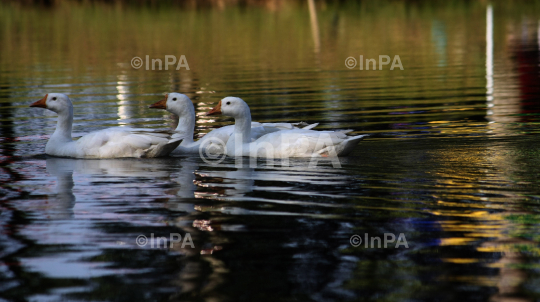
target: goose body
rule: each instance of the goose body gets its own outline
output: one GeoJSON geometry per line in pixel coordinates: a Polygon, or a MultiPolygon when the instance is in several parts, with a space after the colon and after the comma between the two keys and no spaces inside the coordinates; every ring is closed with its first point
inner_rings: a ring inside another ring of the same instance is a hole
{"type": "MultiPolygon", "coordinates": [[[[216,154],[220,154],[224,153],[227,142],[234,131],[234,125],[225,126],[211,131],[195,142],[193,138],[196,118],[195,109],[191,100],[186,95],[178,93],[170,93],[162,100],[154,104],[150,105],[150,108],[159,109],[164,109],[174,114],[179,116],[179,122],[173,137],[184,137],[183,141],[171,154],[175,155],[192,153],[199,154],[202,152],[208,152],[216,154]]],[[[299,126],[303,126],[307,129],[311,129],[319,124],[308,125],[304,123],[265,123],[251,122],[251,133],[249,137],[250,141],[255,140],[266,134],[282,130],[292,130],[299,126]]]]}
{"type": "Polygon", "coordinates": [[[157,157],[166,156],[180,144],[182,139],[181,137],[169,139],[171,134],[164,131],[159,131],[151,129],[140,129],[117,127],[119,128],[110,128],[89,133],[75,141],[72,140],[73,106],[71,101],[67,95],[56,93],[50,93],[40,100],[30,105],[30,107],[36,107],[45,108],[53,111],[58,114],[58,120],[56,130],[50,138],[45,147],[45,153],[53,156],[77,158],[111,158],[134,157],[157,157]]]}
{"type": "Polygon", "coordinates": [[[242,99],[235,97],[227,97],[220,101],[216,107],[207,113],[208,115],[219,114],[230,116],[235,118],[234,131],[226,145],[226,154],[230,156],[245,156],[265,158],[313,157],[335,157],[348,155],[361,140],[368,135],[350,136],[346,134],[352,130],[332,131],[318,131],[307,129],[294,129],[278,131],[266,134],[253,141],[250,140],[251,134],[251,116],[249,106],[242,99]]]}

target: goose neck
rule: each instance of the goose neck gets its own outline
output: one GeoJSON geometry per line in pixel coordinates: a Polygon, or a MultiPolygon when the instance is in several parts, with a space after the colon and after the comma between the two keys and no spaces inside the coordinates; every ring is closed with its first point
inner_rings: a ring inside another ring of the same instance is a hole
{"type": "Polygon", "coordinates": [[[235,125],[234,132],[236,135],[240,135],[244,142],[249,142],[249,138],[251,137],[251,116],[249,111],[245,114],[241,116],[235,118],[235,125]]]}
{"type": "Polygon", "coordinates": [[[73,109],[74,108],[70,107],[58,113],[58,119],[56,129],[51,138],[52,139],[64,141],[72,141],[72,136],[73,114],[73,109]]]}
{"type": "Polygon", "coordinates": [[[180,115],[179,118],[179,122],[177,128],[174,130],[185,137],[184,141],[181,143],[188,143],[193,142],[194,131],[195,125],[195,113],[193,112],[192,114],[188,114],[180,115]]]}

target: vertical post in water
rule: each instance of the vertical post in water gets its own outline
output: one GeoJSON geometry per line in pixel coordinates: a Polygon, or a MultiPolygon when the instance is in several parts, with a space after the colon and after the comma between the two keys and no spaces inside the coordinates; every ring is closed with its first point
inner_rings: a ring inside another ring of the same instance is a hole
{"type": "Polygon", "coordinates": [[[537,40],[539,53],[540,55],[540,19],[538,22],[537,35],[537,40]]]}
{"type": "Polygon", "coordinates": [[[314,42],[314,51],[317,55],[320,51],[320,40],[318,22],[316,9],[315,5],[314,0],[308,0],[309,11],[310,17],[312,34],[314,42]]]}
{"type": "Polygon", "coordinates": [[[493,114],[493,110],[491,109],[493,105],[493,89],[494,91],[493,82],[493,9],[491,4],[487,5],[486,20],[486,78],[487,82],[486,84],[486,88],[487,108],[488,106],[487,114],[488,116],[493,114]]]}

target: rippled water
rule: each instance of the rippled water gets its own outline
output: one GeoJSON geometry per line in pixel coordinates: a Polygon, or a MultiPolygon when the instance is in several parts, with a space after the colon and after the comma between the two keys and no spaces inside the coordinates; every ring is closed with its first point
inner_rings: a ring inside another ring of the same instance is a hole
{"type": "Polygon", "coordinates": [[[317,2],[311,15],[308,3],[272,1],[246,4],[149,3],[145,4],[53,1],[51,6],[22,4],[9,0],[0,4],[0,297],[8,301],[430,301],[533,301],[539,299],[540,152],[537,135],[540,131],[540,22],[540,4],[536,1],[483,3],[471,1],[425,2],[317,2]],[[202,116],[222,98],[229,95],[243,97],[250,105],[255,122],[297,121],[320,122],[318,129],[353,129],[355,134],[372,133],[349,157],[340,159],[341,169],[324,160],[312,169],[308,160],[294,159],[288,163],[259,161],[253,166],[244,158],[240,168],[232,157],[215,166],[193,156],[156,159],[80,160],[48,157],[43,149],[56,124],[55,113],[27,106],[49,92],[69,93],[75,105],[74,136],[113,126],[172,128],[177,122],[171,114],[146,108],[173,90],[192,97],[198,116],[195,135],[200,136],[214,128],[232,123],[231,118],[202,116]],[[347,57],[361,58],[399,55],[405,70],[363,70],[345,67],[347,57]],[[132,57],[153,59],[185,55],[190,70],[150,70],[131,68],[132,57]],[[407,245],[376,248],[385,236],[404,234],[407,245]],[[349,239],[358,234],[363,242],[354,248],[349,239]],[[171,238],[178,241],[171,247],[158,237],[171,238]]]}

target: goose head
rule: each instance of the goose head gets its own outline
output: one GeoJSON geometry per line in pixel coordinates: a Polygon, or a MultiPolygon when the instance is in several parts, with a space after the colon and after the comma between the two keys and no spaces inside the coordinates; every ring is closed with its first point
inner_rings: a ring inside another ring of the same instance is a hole
{"type": "Polygon", "coordinates": [[[194,114],[194,107],[192,101],[186,95],[179,93],[170,93],[165,96],[165,98],[149,106],[149,108],[158,109],[164,109],[170,112],[179,116],[190,115],[194,114]]]}
{"type": "Polygon", "coordinates": [[[48,109],[57,113],[61,113],[65,111],[72,111],[73,106],[72,103],[67,95],[59,93],[48,93],[43,98],[31,104],[29,107],[38,107],[48,109]]]}
{"type": "Polygon", "coordinates": [[[249,107],[246,102],[241,99],[237,97],[226,97],[219,102],[218,105],[208,112],[207,111],[206,115],[215,115],[220,114],[236,118],[244,117],[250,115],[250,111],[249,107]]]}

